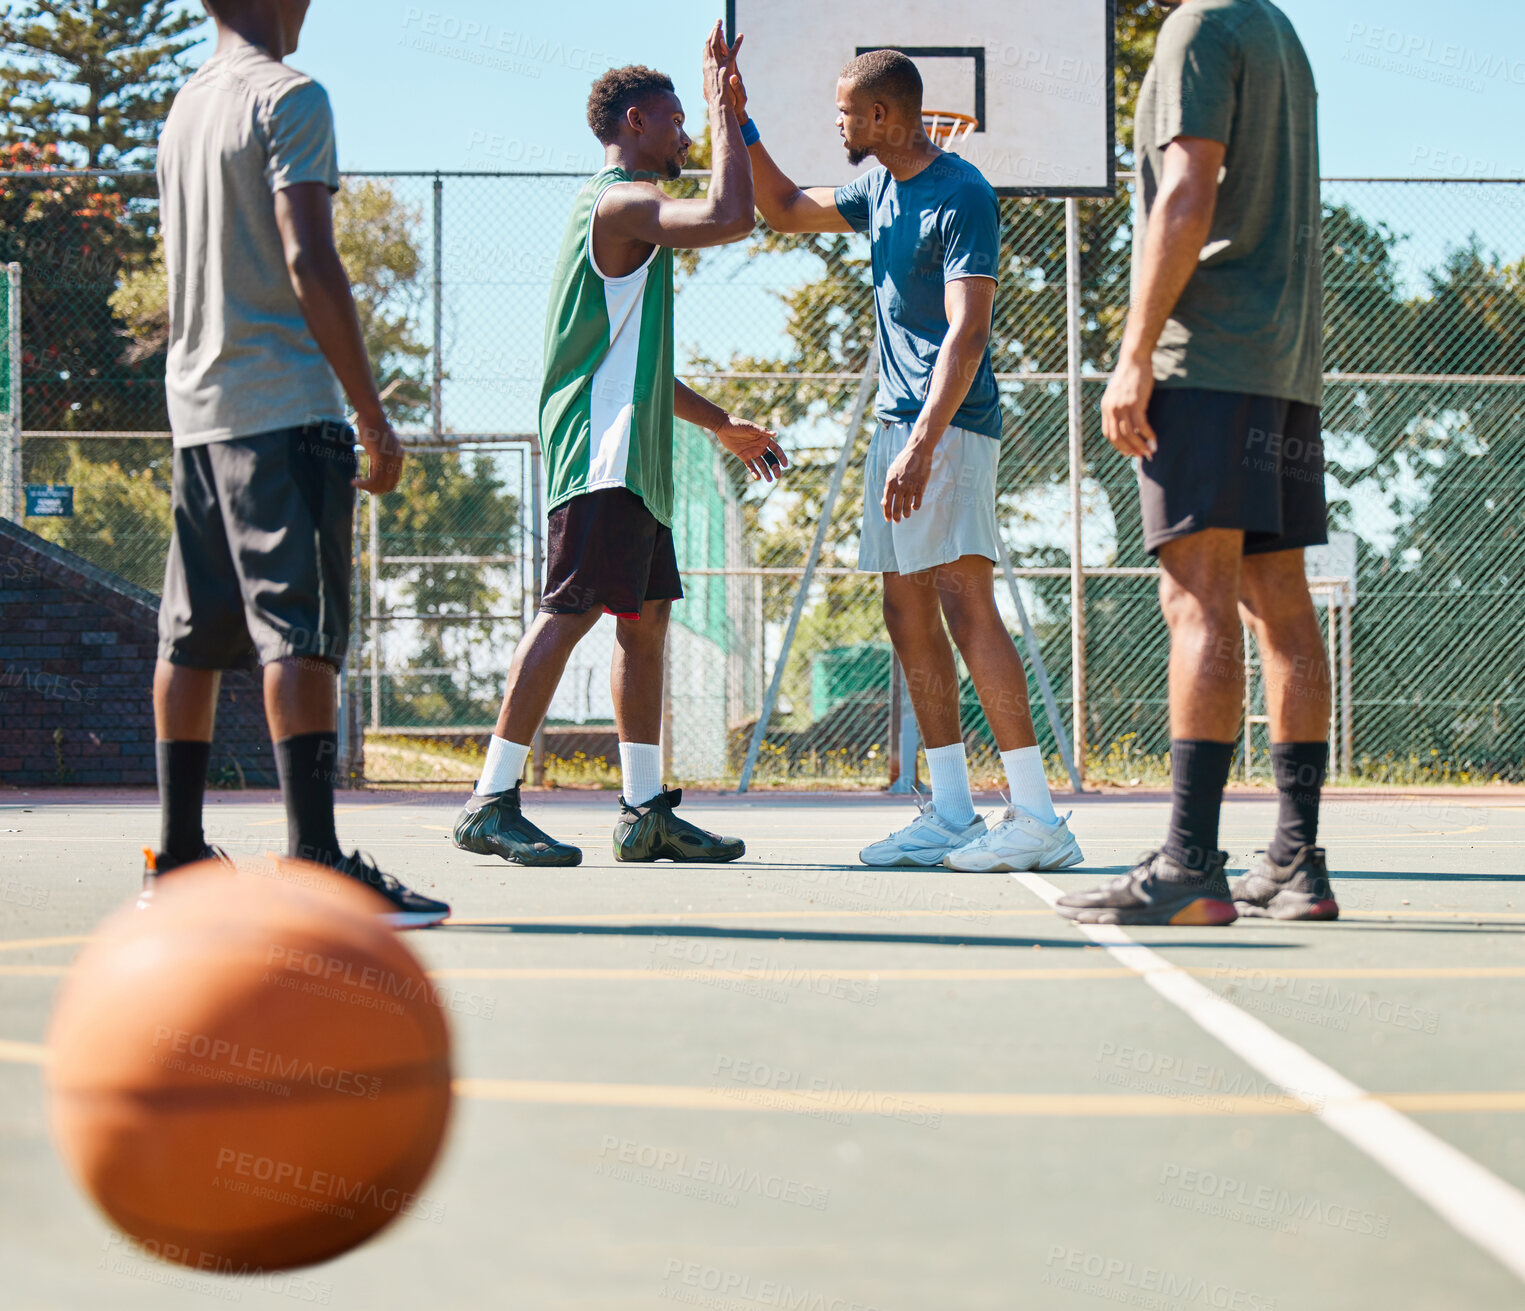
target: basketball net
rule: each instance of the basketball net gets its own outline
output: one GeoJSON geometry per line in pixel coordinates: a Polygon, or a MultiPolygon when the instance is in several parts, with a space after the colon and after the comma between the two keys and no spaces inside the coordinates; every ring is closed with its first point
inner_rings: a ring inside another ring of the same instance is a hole
{"type": "Polygon", "coordinates": [[[923,111],[923,125],[928,139],[935,145],[945,150],[953,150],[960,146],[978,126],[978,120],[970,115],[949,111],[927,109],[923,111]]]}

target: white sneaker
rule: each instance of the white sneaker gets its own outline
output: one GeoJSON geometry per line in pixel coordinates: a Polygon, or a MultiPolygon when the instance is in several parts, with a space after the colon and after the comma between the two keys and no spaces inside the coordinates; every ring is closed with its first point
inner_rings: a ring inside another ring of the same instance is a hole
{"type": "Polygon", "coordinates": [[[1050,825],[1023,809],[1008,806],[1001,820],[981,836],[948,854],[942,863],[950,869],[967,872],[1001,872],[1054,871],[1080,863],[1084,859],[1081,850],[1067,826],[1068,814],[1050,825]]]}
{"type": "Polygon", "coordinates": [[[985,821],[978,815],[966,826],[957,826],[943,819],[928,803],[912,823],[881,841],[871,844],[860,851],[860,861],[871,866],[907,866],[930,867],[941,864],[950,853],[981,838],[985,832],[985,821]]]}

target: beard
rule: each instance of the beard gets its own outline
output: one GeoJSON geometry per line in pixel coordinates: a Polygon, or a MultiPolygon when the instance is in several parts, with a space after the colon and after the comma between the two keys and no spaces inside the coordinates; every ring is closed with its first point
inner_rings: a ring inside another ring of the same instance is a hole
{"type": "Polygon", "coordinates": [[[856,148],[844,142],[844,144],[849,162],[852,166],[856,166],[862,163],[870,155],[870,151],[856,148]]]}
{"type": "Polygon", "coordinates": [[[667,180],[678,180],[681,176],[683,167],[686,162],[686,153],[671,157],[667,162],[664,170],[667,180]]]}

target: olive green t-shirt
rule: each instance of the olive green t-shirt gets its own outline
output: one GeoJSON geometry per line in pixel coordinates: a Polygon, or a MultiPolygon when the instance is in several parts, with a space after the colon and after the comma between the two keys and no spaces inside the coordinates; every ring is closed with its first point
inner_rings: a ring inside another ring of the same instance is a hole
{"type": "Polygon", "coordinates": [[[1288,18],[1268,0],[1190,0],[1165,20],[1137,105],[1135,151],[1139,173],[1139,212],[1134,235],[1134,277],[1138,277],[1148,216],[1156,200],[1167,146],[1178,136],[1205,138],[1227,145],[1213,225],[1195,271],[1160,337],[1153,361],[1157,385],[1265,395],[1317,405],[1322,399],[1322,259],[1316,88],[1307,56],[1288,18]]]}

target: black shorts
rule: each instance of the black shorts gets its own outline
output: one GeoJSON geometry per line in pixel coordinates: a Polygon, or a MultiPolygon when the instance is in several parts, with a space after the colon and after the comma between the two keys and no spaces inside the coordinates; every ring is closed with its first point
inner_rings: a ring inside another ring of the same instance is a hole
{"type": "Polygon", "coordinates": [[[353,431],[341,423],[328,421],[174,450],[172,509],[174,525],[159,616],[159,658],[176,664],[205,669],[247,668],[295,657],[312,656],[340,666],[345,655],[351,614],[351,560],[357,464],[353,431]]]}
{"type": "Polygon", "coordinates": [[[621,617],[638,617],[644,601],[682,599],[683,593],[677,565],[672,531],[653,515],[639,496],[625,488],[605,488],[574,497],[551,511],[548,520],[547,576],[540,611],[552,614],[583,614],[597,606],[621,617]]]}
{"type": "Polygon", "coordinates": [[[1156,389],[1146,413],[1159,441],[1155,457],[1139,462],[1139,479],[1145,546],[1152,555],[1168,542],[1211,528],[1243,530],[1245,555],[1323,545],[1327,540],[1321,412],[1317,406],[1263,396],[1185,388],[1156,389]]]}

